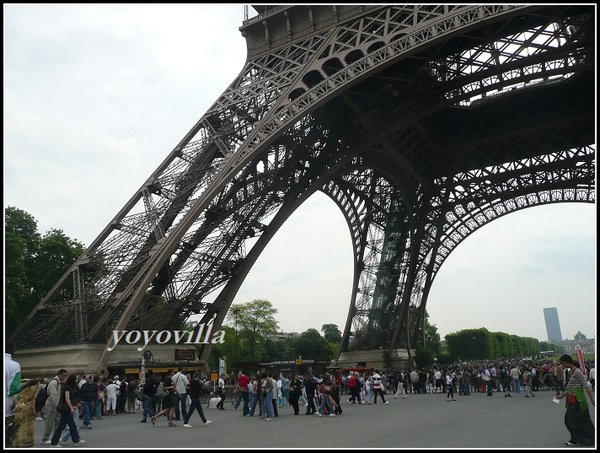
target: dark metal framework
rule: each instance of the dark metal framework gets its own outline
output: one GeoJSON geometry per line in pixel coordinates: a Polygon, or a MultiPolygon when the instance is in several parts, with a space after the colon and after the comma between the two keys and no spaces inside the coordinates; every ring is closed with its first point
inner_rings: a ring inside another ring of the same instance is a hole
{"type": "MultiPolygon", "coordinates": [[[[557,202],[595,202],[595,10],[593,6],[523,5],[452,5],[354,6],[296,6],[268,8],[240,28],[248,41],[249,54],[244,69],[41,302],[13,336],[20,347],[91,341],[104,343],[113,329],[176,329],[193,314],[204,314],[203,322],[217,313],[216,324],[220,326],[240,285],[265,246],[294,210],[317,190],[326,193],[345,214],[354,247],[354,282],[341,350],[408,347],[422,341],[422,321],[428,294],[439,268],[451,252],[474,231],[501,216],[528,207],[557,202]],[[217,294],[212,303],[205,302],[210,293],[217,294]],[[282,33],[273,25],[280,19],[282,33]]],[[[99,360],[106,364],[108,351],[99,360]]]]}

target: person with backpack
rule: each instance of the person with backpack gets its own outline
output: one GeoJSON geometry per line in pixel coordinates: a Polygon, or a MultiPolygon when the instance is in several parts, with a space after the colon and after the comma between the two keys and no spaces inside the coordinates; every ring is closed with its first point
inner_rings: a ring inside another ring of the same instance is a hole
{"type": "Polygon", "coordinates": [[[163,381],[161,380],[157,386],[155,398],[152,401],[151,407],[152,407],[154,413],[156,413],[165,408],[163,403],[164,399],[167,394],[163,387],[163,381]]]}
{"type": "Polygon", "coordinates": [[[266,421],[271,421],[273,417],[274,409],[273,404],[274,394],[274,390],[276,386],[276,382],[271,376],[271,372],[267,373],[263,373],[263,381],[262,389],[264,393],[265,401],[266,421]]]}
{"type": "Polygon", "coordinates": [[[60,369],[55,377],[50,380],[45,390],[40,393],[40,398],[43,399],[45,398],[44,409],[46,417],[43,434],[40,443],[44,445],[51,445],[51,437],[55,430],[58,426],[60,421],[60,415],[57,411],[57,407],[61,395],[62,385],[66,380],[68,376],[68,372],[64,369],[60,369]]]}

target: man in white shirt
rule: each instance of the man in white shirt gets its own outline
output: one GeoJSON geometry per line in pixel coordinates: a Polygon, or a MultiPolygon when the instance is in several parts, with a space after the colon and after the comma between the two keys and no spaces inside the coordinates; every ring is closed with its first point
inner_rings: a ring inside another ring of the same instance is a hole
{"type": "Polygon", "coordinates": [[[488,368],[489,367],[485,367],[482,373],[482,377],[485,383],[487,392],[487,396],[493,396],[492,387],[492,379],[491,374],[488,368]]]}
{"type": "Polygon", "coordinates": [[[44,406],[44,411],[46,415],[46,418],[44,430],[40,444],[51,445],[51,437],[58,426],[60,419],[60,415],[57,411],[57,406],[60,399],[61,384],[65,382],[68,376],[68,372],[64,369],[61,369],[53,379],[48,384],[47,388],[48,398],[44,406]]]}
{"type": "Polygon", "coordinates": [[[176,393],[179,395],[180,401],[180,405],[179,403],[175,405],[175,419],[176,421],[181,419],[180,414],[183,414],[183,419],[186,420],[187,418],[187,386],[189,385],[189,381],[186,376],[186,375],[182,373],[183,368],[178,366],[178,371],[172,378],[176,393]],[[179,409],[181,404],[181,410],[179,409]]]}
{"type": "Polygon", "coordinates": [[[513,389],[514,393],[520,393],[520,382],[521,372],[518,366],[514,364],[514,366],[510,371],[510,375],[512,379],[513,383],[513,389]]]}
{"type": "Polygon", "coordinates": [[[14,418],[13,409],[13,405],[14,401],[12,397],[18,394],[26,388],[38,384],[38,380],[31,380],[26,384],[21,385],[21,371],[20,364],[13,359],[14,349],[13,343],[9,341],[6,346],[7,353],[5,353],[5,434],[5,445],[9,447],[13,447],[13,440],[16,430],[13,422],[14,418]]]}
{"type": "Polygon", "coordinates": [[[439,369],[435,371],[434,376],[435,384],[435,388],[437,393],[441,393],[443,391],[442,386],[442,374],[440,370],[439,369]]]}

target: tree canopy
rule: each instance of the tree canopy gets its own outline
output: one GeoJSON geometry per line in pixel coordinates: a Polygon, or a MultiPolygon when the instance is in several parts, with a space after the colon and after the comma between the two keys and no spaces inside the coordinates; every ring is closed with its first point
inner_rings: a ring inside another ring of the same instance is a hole
{"type": "Polygon", "coordinates": [[[5,278],[6,296],[5,310],[7,334],[10,335],[38,304],[46,294],[84,251],[83,244],[66,236],[61,229],[52,229],[43,236],[37,231],[37,221],[30,213],[14,207],[7,207],[5,211],[5,278]]]}
{"type": "Polygon", "coordinates": [[[450,354],[457,359],[466,360],[507,358],[533,356],[539,354],[540,350],[540,344],[539,340],[529,337],[521,337],[500,332],[490,332],[484,328],[477,329],[468,329],[446,335],[445,337],[450,354]]]}
{"type": "Polygon", "coordinates": [[[269,300],[255,299],[253,301],[241,304],[232,305],[227,315],[227,320],[237,332],[238,349],[238,360],[258,360],[261,358],[265,340],[268,336],[277,333],[278,323],[274,316],[278,312],[269,300]]]}
{"type": "Polygon", "coordinates": [[[324,324],[321,329],[325,338],[328,342],[335,343],[340,343],[342,339],[342,334],[337,325],[333,324],[324,324]]]}
{"type": "Polygon", "coordinates": [[[302,333],[294,342],[294,348],[296,353],[299,357],[310,358],[320,361],[328,361],[332,359],[335,354],[326,338],[322,337],[316,329],[309,329],[302,333]]]}

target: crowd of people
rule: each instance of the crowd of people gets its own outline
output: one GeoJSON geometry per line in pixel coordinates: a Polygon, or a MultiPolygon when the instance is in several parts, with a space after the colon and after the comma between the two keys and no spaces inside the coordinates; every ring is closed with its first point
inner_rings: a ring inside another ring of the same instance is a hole
{"type": "MultiPolygon", "coordinates": [[[[572,435],[566,445],[593,444],[594,429],[587,410],[586,393],[594,406],[592,387],[595,381],[595,371],[592,364],[587,376],[576,366],[567,354],[558,361],[502,361],[484,364],[466,363],[443,367],[382,372],[378,370],[368,370],[288,376],[267,371],[251,377],[240,371],[236,377],[231,408],[235,410],[242,404],[242,415],[246,417],[257,416],[266,421],[271,421],[280,415],[278,409],[291,405],[294,415],[300,415],[300,406],[305,407],[305,415],[336,417],[343,413],[342,404],[389,404],[385,397],[402,398],[419,394],[444,394],[447,402],[457,401],[456,396],[469,396],[475,392],[481,392],[490,397],[502,392],[506,398],[521,394],[525,397],[535,397],[534,392],[547,390],[554,391],[557,399],[567,398],[565,424],[572,435]]],[[[204,426],[213,422],[205,417],[202,406],[203,400],[217,398],[216,409],[225,410],[227,376],[221,375],[216,384],[201,378],[200,373],[186,374],[180,369],[155,377],[151,370],[146,373],[142,382],[116,376],[106,379],[102,376],[75,376],[62,369],[48,382],[42,381],[37,384],[35,402],[36,420],[44,422],[40,444],[59,446],[68,442],[78,445],[86,441],[80,437],[80,430],[91,429],[96,420],[125,413],[143,413],[140,422],[156,424],[164,414],[169,427],[179,426],[174,422],[182,420],[184,428],[191,428],[191,417],[196,410],[204,426]]],[[[14,383],[7,395],[17,394],[14,383]]]]}

